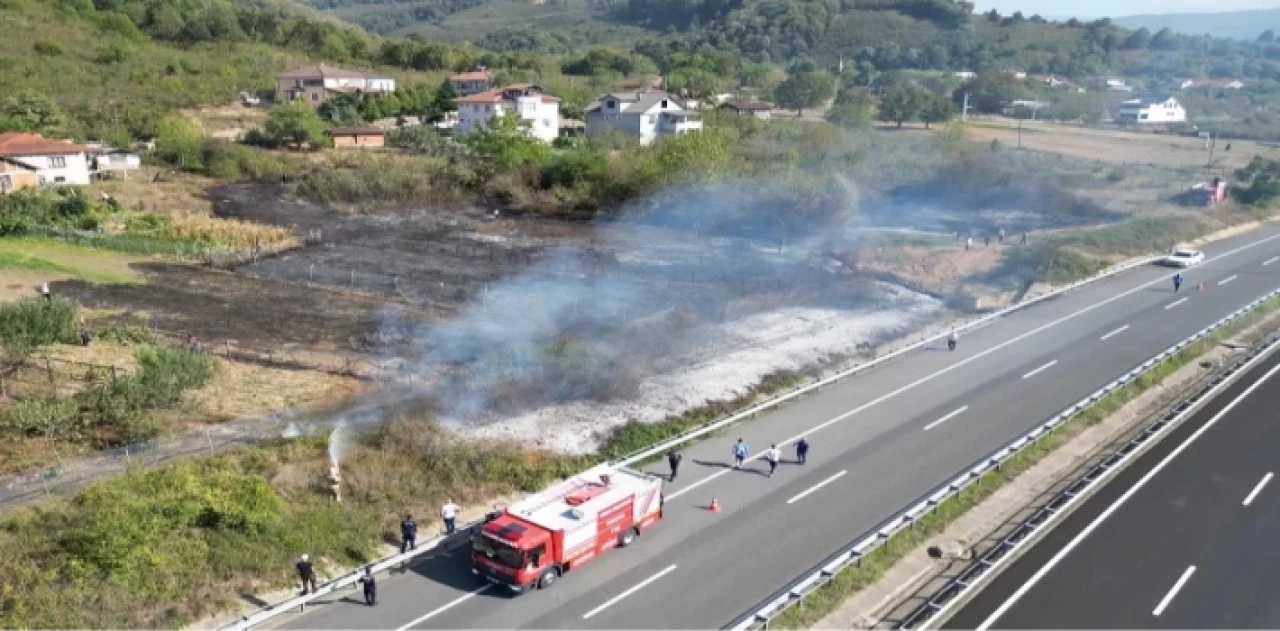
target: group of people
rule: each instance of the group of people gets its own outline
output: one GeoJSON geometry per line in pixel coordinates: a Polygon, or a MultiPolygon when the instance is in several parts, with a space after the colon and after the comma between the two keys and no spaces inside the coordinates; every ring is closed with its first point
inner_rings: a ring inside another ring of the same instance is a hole
{"type": "MultiPolygon", "coordinates": [[[[740,437],[733,447],[732,452],[734,460],[734,468],[739,470],[749,454],[749,445],[740,437]]],[[[768,478],[773,476],[781,460],[781,452],[775,443],[763,455],[769,466],[768,478]]],[[[673,450],[666,454],[670,471],[669,480],[673,482],[677,477],[679,466],[683,459],[683,455],[677,451],[673,450]]],[[[806,438],[802,437],[796,444],[796,462],[801,465],[806,464],[810,446],[806,438]]]]}
{"type": "MultiPolygon", "coordinates": [[[[966,251],[970,250],[974,244],[974,240],[972,236],[966,236],[964,240],[964,246],[966,251]]],[[[1000,228],[997,233],[998,243],[1003,244],[1006,236],[1006,232],[1004,228],[1000,228]]],[[[1028,241],[1028,236],[1025,231],[1021,233],[1020,245],[1026,245],[1028,241]]],[[[991,236],[992,235],[988,234],[983,237],[984,246],[990,246],[991,236]]],[[[953,233],[953,239],[957,241],[961,240],[961,234],[958,230],[953,233]]]]}
{"type": "MultiPolygon", "coordinates": [[[[312,563],[308,554],[302,554],[295,566],[302,583],[302,596],[316,591],[316,574],[312,563]]],[[[400,524],[401,534],[401,553],[415,549],[418,530],[418,524],[410,513],[400,524]]],[[[441,508],[439,513],[444,525],[444,537],[456,534],[456,520],[461,510],[460,506],[449,499],[441,508]]],[[[376,594],[377,590],[376,579],[371,566],[367,566],[358,581],[362,588],[366,606],[376,606],[376,594]]]]}

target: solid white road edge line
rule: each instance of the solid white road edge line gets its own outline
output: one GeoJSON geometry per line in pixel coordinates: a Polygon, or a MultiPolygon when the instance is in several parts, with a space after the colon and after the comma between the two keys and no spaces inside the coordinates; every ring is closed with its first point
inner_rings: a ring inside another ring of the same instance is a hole
{"type": "Polygon", "coordinates": [[[650,584],[676,569],[677,565],[673,564],[651,577],[618,595],[598,607],[583,615],[583,620],[588,619],[600,612],[650,584]]]}
{"type": "Polygon", "coordinates": [[[1252,502],[1257,497],[1273,476],[1273,472],[1268,472],[1257,484],[1244,500],[1242,505],[1248,507],[1252,502]]]}
{"type": "Polygon", "coordinates": [[[924,427],[923,430],[927,431],[936,426],[968,410],[968,406],[962,406],[962,407],[929,424],[924,427]]]}
{"type": "Polygon", "coordinates": [[[843,470],[795,496],[787,501],[787,504],[791,504],[805,497],[818,490],[824,486],[847,474],[847,470],[843,470]]]}
{"type": "Polygon", "coordinates": [[[1196,570],[1196,566],[1189,566],[1175,583],[1153,611],[1151,615],[1159,617],[1168,606],[1179,591],[1184,587],[1196,570]]]}
{"type": "Polygon", "coordinates": [[[1270,259],[1269,259],[1262,263],[1263,266],[1268,266],[1273,263],[1280,259],[1280,256],[1276,257],[1274,257],[1270,259]]]}
{"type": "Polygon", "coordinates": [[[1100,339],[1100,341],[1104,341],[1112,337],[1121,333],[1130,328],[1130,325],[1124,325],[1113,331],[1104,335],[1100,339]]]}
{"type": "Polygon", "coordinates": [[[1189,299],[1188,297],[1184,297],[1169,304],[1164,307],[1165,311],[1176,307],[1188,301],[1189,299]]]}
{"type": "Polygon", "coordinates": [[[1227,284],[1237,279],[1239,275],[1233,275],[1216,283],[1220,286],[1227,284]]]}
{"type": "Polygon", "coordinates": [[[444,612],[492,588],[492,584],[488,584],[479,588],[460,597],[398,628],[396,631],[405,631],[420,623],[444,612]]]}
{"type": "MultiPolygon", "coordinates": [[[[979,359],[1064,322],[1168,280],[1173,274],[1168,274],[1144,283],[1112,296],[1003,342],[870,401],[792,437],[775,443],[779,445],[788,445],[796,442],[801,438],[831,426],[896,396],[979,359]]],[[[724,469],[670,494],[665,498],[673,499],[732,472],[734,469],[724,469]]],[[[1280,238],[1280,233],[1257,240],[1221,254],[1206,262],[1217,261],[1262,244],[1280,238]]],[[[748,457],[744,462],[751,462],[762,457],[763,452],[748,457]]]]}
{"type": "Polygon", "coordinates": [[[1057,364],[1058,360],[1055,359],[1038,368],[1035,369],[1023,375],[1022,379],[1027,379],[1057,364]]]}
{"type": "Polygon", "coordinates": [[[981,624],[977,627],[977,631],[987,631],[994,624],[1073,550],[1135,494],[1201,436],[1280,370],[1280,365],[1277,365],[1252,384],[1170,453],[1107,508],[1020,587],[981,624]]]}

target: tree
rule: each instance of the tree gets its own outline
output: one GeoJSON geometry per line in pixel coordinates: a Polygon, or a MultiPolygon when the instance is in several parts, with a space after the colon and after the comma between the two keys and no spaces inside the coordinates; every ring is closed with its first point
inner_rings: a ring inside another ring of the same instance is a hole
{"type": "Polygon", "coordinates": [[[328,145],[324,122],[313,108],[304,101],[297,100],[275,107],[269,114],[263,128],[264,135],[269,139],[282,145],[291,145],[299,149],[305,147],[318,148],[328,145]]]}
{"type": "Polygon", "coordinates": [[[431,107],[440,112],[445,112],[457,110],[455,100],[460,96],[451,80],[445,78],[435,91],[431,105],[431,107]]]}
{"type": "Polygon", "coordinates": [[[6,99],[0,107],[0,126],[7,130],[39,133],[48,136],[57,136],[63,133],[67,119],[55,101],[41,94],[28,90],[6,99]]]}
{"type": "Polygon", "coordinates": [[[793,75],[778,85],[775,91],[775,99],[780,106],[796,110],[798,117],[803,108],[811,108],[818,107],[833,96],[835,87],[835,81],[830,75],[824,72],[808,72],[793,75]]]}
{"type": "Polygon", "coordinates": [[[1124,48],[1132,50],[1139,50],[1148,48],[1151,44],[1152,36],[1150,32],[1147,28],[1143,27],[1133,32],[1124,42],[1124,48]]]}
{"type": "Polygon", "coordinates": [[[842,92],[833,105],[826,113],[826,120],[836,125],[849,129],[859,129],[869,127],[876,116],[876,100],[867,90],[855,88],[842,92]]]}
{"type": "Polygon", "coordinates": [[[920,120],[925,123],[925,128],[929,130],[931,123],[945,123],[951,121],[956,116],[956,107],[952,102],[936,94],[929,93],[924,100],[919,115],[920,120]]]}
{"type": "Polygon", "coordinates": [[[551,154],[549,147],[530,135],[521,127],[519,116],[512,111],[500,116],[491,118],[483,128],[464,135],[461,140],[462,145],[470,150],[476,155],[488,160],[497,172],[505,172],[529,164],[541,164],[547,161],[551,154]]]}
{"type": "Polygon", "coordinates": [[[1159,50],[1173,50],[1177,48],[1179,43],[1177,37],[1170,28],[1166,27],[1156,33],[1151,40],[1151,46],[1159,50]]]}
{"type": "Polygon", "coordinates": [[[1261,43],[1271,43],[1275,41],[1275,35],[1272,29],[1267,29],[1258,36],[1257,41],[1261,43]]]}
{"type": "Polygon", "coordinates": [[[1026,85],[1011,75],[997,72],[985,72],[979,74],[961,90],[956,90],[953,97],[957,102],[962,101],[966,92],[970,97],[969,102],[971,108],[984,113],[999,113],[1008,102],[1026,97],[1027,92],[1026,85]]]}
{"type": "Polygon", "coordinates": [[[882,97],[879,109],[879,116],[881,120],[895,123],[898,128],[902,127],[904,123],[916,119],[921,112],[923,104],[919,87],[908,85],[901,85],[890,90],[882,97]]]}

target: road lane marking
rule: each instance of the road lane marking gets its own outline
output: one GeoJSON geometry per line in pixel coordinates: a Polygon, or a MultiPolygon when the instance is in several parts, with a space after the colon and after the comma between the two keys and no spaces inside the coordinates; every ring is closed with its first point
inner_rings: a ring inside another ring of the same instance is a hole
{"type": "Polygon", "coordinates": [[[1161,615],[1168,606],[1179,591],[1184,587],[1196,570],[1196,566],[1189,566],[1175,583],[1169,591],[1153,610],[1152,615],[1157,617],[1161,615]]]}
{"type": "Polygon", "coordinates": [[[1108,333],[1100,338],[1100,341],[1104,341],[1130,328],[1130,325],[1125,325],[1117,329],[1108,333]]]}
{"type": "Polygon", "coordinates": [[[1161,471],[1200,437],[1215,425],[1241,402],[1261,386],[1280,370],[1280,365],[1276,365],[1223,408],[1170,453],[1100,514],[1022,585],[984,621],[977,627],[977,631],[987,631],[1024,596],[1073,550],[1161,471]]]}
{"type": "Polygon", "coordinates": [[[1190,298],[1185,297],[1176,301],[1165,306],[1164,309],[1167,310],[1172,309],[1188,301],[1190,298]]]}
{"type": "Polygon", "coordinates": [[[1264,266],[1268,266],[1273,263],[1280,259],[1280,256],[1276,257],[1272,257],[1274,258],[1269,259],[1261,264],[1264,266]]]}
{"type": "Polygon", "coordinates": [[[607,608],[613,605],[657,580],[676,569],[678,565],[672,564],[665,569],[651,577],[613,598],[598,607],[583,615],[583,620],[588,619],[607,608]]]}
{"type": "Polygon", "coordinates": [[[1242,505],[1248,507],[1252,502],[1260,493],[1267,484],[1273,478],[1273,473],[1268,472],[1257,484],[1254,488],[1244,500],[1242,505]]]}
{"type": "Polygon", "coordinates": [[[924,427],[924,431],[927,431],[936,426],[964,412],[968,409],[968,406],[962,406],[962,407],[929,424],[924,427]]]}
{"type": "Polygon", "coordinates": [[[801,499],[818,490],[824,486],[847,474],[847,470],[843,470],[832,476],[788,500],[786,504],[791,504],[801,499]]]}
{"type": "Polygon", "coordinates": [[[1233,275],[1229,277],[1218,282],[1218,285],[1221,286],[1229,283],[1237,279],[1239,275],[1233,275]]]}
{"type": "Polygon", "coordinates": [[[1059,360],[1053,360],[1044,365],[1029,372],[1023,375],[1022,378],[1024,380],[1034,376],[1039,373],[1057,364],[1059,360]]]}
{"type": "Polygon", "coordinates": [[[444,612],[474,597],[491,589],[493,585],[487,584],[452,601],[398,628],[396,631],[405,631],[420,623],[444,612]]]}
{"type": "MultiPolygon", "coordinates": [[[[1079,316],[1158,284],[1166,282],[1175,274],[1167,274],[1109,297],[982,351],[852,409],[788,439],[775,443],[779,445],[789,445],[808,435],[838,423],[892,398],[1016,343],[1079,316]]],[[[674,499],[701,486],[733,472],[733,469],[724,469],[667,495],[667,499],[674,499]]],[[[1276,234],[1228,251],[1207,261],[1216,261],[1276,239],[1280,239],[1280,234],[1276,234]]],[[[747,457],[746,462],[754,461],[762,457],[763,452],[747,457]]]]}

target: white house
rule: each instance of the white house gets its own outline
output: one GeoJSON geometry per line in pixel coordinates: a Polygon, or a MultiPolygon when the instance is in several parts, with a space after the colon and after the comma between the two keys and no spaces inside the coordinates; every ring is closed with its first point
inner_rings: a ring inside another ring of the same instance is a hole
{"type": "Polygon", "coordinates": [[[320,104],[339,94],[347,93],[360,94],[389,94],[396,90],[396,79],[384,75],[347,70],[321,63],[317,65],[304,67],[278,75],[276,82],[276,102],[284,102],[301,98],[316,107],[320,104]]]}
{"type": "Polygon", "coordinates": [[[1121,79],[1109,78],[1104,80],[1104,84],[1107,91],[1114,92],[1133,92],[1134,88],[1131,86],[1127,85],[1125,81],[1121,79]]]}
{"type": "Polygon", "coordinates": [[[37,185],[88,185],[91,180],[86,148],[67,141],[51,140],[36,134],[10,132],[0,134],[0,157],[7,161],[23,165],[35,171],[37,185]]]}
{"type": "Polygon", "coordinates": [[[703,123],[698,113],[681,107],[678,98],[668,93],[659,91],[608,94],[599,98],[586,109],[586,135],[590,138],[598,137],[612,130],[617,130],[638,139],[642,145],[648,145],[657,138],[682,134],[703,129],[703,123]]]}
{"type": "Polygon", "coordinates": [[[1186,122],[1187,116],[1186,111],[1176,99],[1171,97],[1163,99],[1134,99],[1123,101],[1120,105],[1115,116],[1117,122],[1123,124],[1168,124],[1186,122]]]}
{"type": "Polygon", "coordinates": [[[493,118],[514,111],[532,136],[550,144],[559,135],[560,123],[559,107],[560,100],[544,93],[539,86],[532,84],[511,84],[498,89],[483,92],[456,99],[458,110],[458,121],[454,130],[456,134],[469,133],[485,126],[493,118]]]}
{"type": "Polygon", "coordinates": [[[1201,88],[1226,90],[1228,89],[1239,90],[1245,86],[1242,81],[1229,79],[1215,80],[1200,80],[1188,79],[1180,82],[1179,87],[1184,90],[1201,88]]]}

